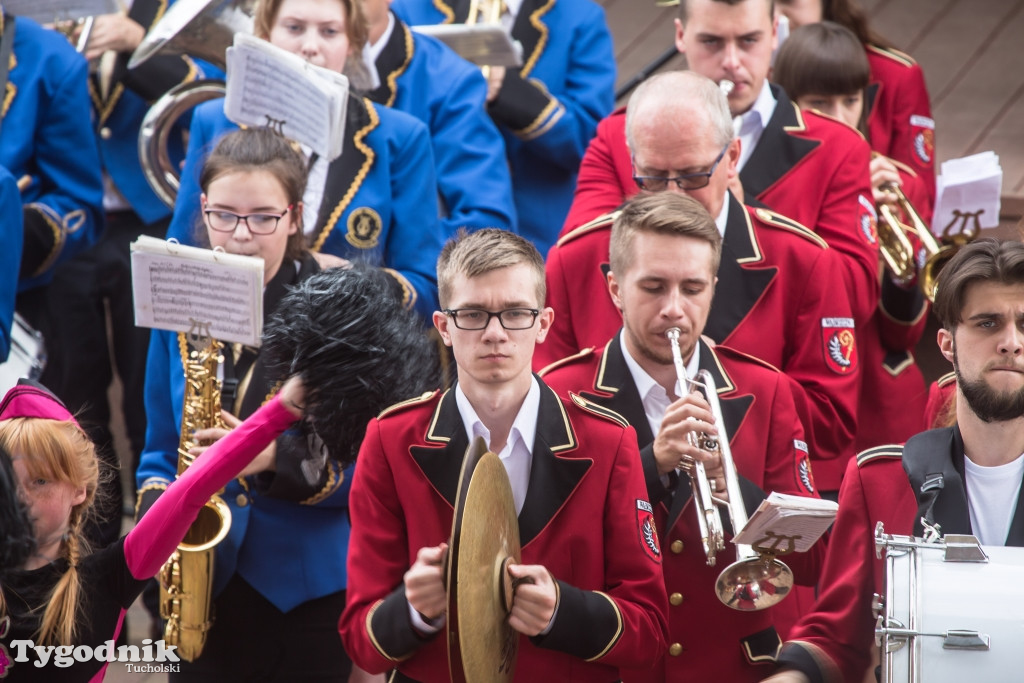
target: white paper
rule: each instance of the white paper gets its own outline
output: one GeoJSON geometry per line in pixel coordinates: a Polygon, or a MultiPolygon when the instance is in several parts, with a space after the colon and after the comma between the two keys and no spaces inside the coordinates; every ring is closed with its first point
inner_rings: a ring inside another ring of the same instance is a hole
{"type": "Polygon", "coordinates": [[[4,11],[12,15],[28,17],[42,24],[50,24],[57,20],[81,19],[86,17],[114,13],[118,11],[118,7],[114,0],[4,0],[3,5],[4,11]]]}
{"type": "Polygon", "coordinates": [[[489,65],[493,66],[518,67],[522,65],[522,45],[517,41],[513,41],[501,26],[490,24],[437,24],[412,26],[412,30],[422,34],[432,36],[440,40],[464,59],[480,66],[489,65]]]}
{"type": "Polygon", "coordinates": [[[233,47],[227,49],[227,74],[224,110],[227,118],[240,125],[272,127],[285,136],[310,148],[321,157],[331,161],[341,155],[349,81],[341,74],[309,64],[297,56],[250,35],[237,33],[233,47]]]}
{"type": "Polygon", "coordinates": [[[733,543],[753,546],[774,547],[781,552],[806,552],[827,530],[834,520],[839,506],[832,501],[772,492],[749,519],[743,530],[732,539],[733,543]]]}
{"type": "Polygon", "coordinates": [[[998,226],[1001,206],[1001,195],[1002,171],[998,157],[994,152],[990,151],[944,162],[937,178],[937,200],[931,228],[937,238],[949,240],[960,234],[998,226]]]}
{"type": "Polygon", "coordinates": [[[181,332],[199,332],[225,342],[239,342],[251,346],[260,346],[263,317],[262,302],[264,260],[257,257],[235,255],[173,243],[143,235],[131,247],[132,282],[137,326],[181,332]]]}

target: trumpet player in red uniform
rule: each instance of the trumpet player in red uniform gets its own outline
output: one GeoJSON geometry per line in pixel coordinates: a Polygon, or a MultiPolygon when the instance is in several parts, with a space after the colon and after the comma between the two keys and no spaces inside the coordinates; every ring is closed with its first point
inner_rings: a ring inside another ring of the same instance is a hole
{"type": "MultiPolygon", "coordinates": [[[[687,475],[676,472],[687,459],[707,460],[712,491],[726,491],[727,485],[717,459],[694,444],[706,434],[728,440],[740,475],[744,501],[729,501],[753,510],[768,490],[816,497],[804,434],[788,379],[775,368],[750,356],[702,338],[714,295],[722,242],[713,218],[697,201],[671,192],[634,198],[625,204],[612,229],[609,292],[622,313],[623,329],[601,348],[588,348],[541,371],[544,381],[564,395],[574,392],[625,417],[636,430],[647,488],[665,553],[663,564],[665,587],[669,597],[669,653],[647,667],[623,673],[625,683],[642,683],[723,680],[732,682],[756,681],[766,674],[780,646],[771,611],[734,611],[715,598],[715,583],[720,570],[735,559],[734,545],[719,554],[715,567],[708,567],[687,475]],[[713,378],[723,423],[717,423],[709,402],[685,383],[706,369],[713,378]],[[678,329],[678,346],[687,377],[679,378],[667,330],[678,329]]],[[[823,550],[818,549],[794,562],[798,581],[813,586],[823,550]]]]}

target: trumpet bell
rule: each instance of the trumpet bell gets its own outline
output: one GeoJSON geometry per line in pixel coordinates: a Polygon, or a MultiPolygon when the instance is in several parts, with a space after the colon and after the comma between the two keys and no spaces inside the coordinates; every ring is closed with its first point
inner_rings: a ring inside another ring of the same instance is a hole
{"type": "Polygon", "coordinates": [[[148,33],[133,54],[128,65],[129,69],[137,68],[155,54],[171,55],[183,54],[202,59],[222,69],[226,65],[225,49],[233,43],[235,32],[252,33],[256,0],[178,0],[169,8],[164,16],[148,33]]]}
{"type": "Polygon", "coordinates": [[[773,606],[785,598],[793,587],[794,581],[792,572],[786,564],[770,557],[752,557],[735,562],[721,572],[716,582],[716,595],[725,606],[741,611],[759,611],[773,606]]]}

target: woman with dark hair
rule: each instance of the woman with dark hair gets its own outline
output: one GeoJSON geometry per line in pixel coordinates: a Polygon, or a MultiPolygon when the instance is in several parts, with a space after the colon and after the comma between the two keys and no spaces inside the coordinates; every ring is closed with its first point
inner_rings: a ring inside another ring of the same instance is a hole
{"type": "MultiPolygon", "coordinates": [[[[853,32],[865,55],[869,66],[869,78],[864,95],[864,129],[873,149],[885,156],[876,158],[872,165],[873,178],[886,160],[898,162],[894,166],[914,176],[921,192],[914,206],[925,220],[930,221],[936,198],[935,171],[935,126],[923,70],[910,56],[898,50],[870,27],[867,16],[855,0],[776,0],[780,12],[788,17],[792,28],[828,20],[842,26],[853,32]]],[[[786,91],[795,100],[794,93],[786,91]]]]}
{"type": "MultiPolygon", "coordinates": [[[[858,429],[855,445],[857,451],[889,443],[901,443],[922,428],[925,411],[926,393],[923,376],[911,353],[924,331],[927,321],[927,301],[916,284],[916,277],[902,278],[885,269],[878,309],[857,331],[858,351],[861,364],[861,396],[858,408],[858,429]]],[[[864,127],[864,94],[869,78],[869,65],[857,36],[850,30],[829,20],[796,28],[779,50],[775,66],[774,80],[803,108],[818,109],[854,127],[864,127]]],[[[872,163],[872,187],[876,204],[893,200],[882,185],[891,182],[901,185],[914,207],[925,203],[927,198],[913,171],[876,153],[872,163]]]]}

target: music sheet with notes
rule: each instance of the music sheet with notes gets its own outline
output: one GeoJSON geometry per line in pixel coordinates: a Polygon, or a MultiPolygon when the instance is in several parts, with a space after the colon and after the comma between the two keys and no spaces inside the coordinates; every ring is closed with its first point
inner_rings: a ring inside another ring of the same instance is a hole
{"type": "Polygon", "coordinates": [[[226,117],[240,125],[272,127],[286,137],[307,146],[320,156],[331,161],[340,156],[343,142],[348,88],[348,80],[344,75],[310,64],[299,57],[251,35],[236,34],[233,46],[227,49],[227,75],[224,108],[226,117]]]}
{"type": "Polygon", "coordinates": [[[132,282],[136,325],[178,332],[199,332],[225,342],[238,342],[251,346],[259,346],[261,342],[263,315],[263,260],[257,257],[243,256],[183,245],[143,235],[131,245],[132,282]]]}
{"type": "Polygon", "coordinates": [[[3,7],[5,12],[12,15],[29,17],[42,24],[49,24],[57,20],[79,19],[90,16],[114,13],[119,11],[118,4],[113,0],[4,0],[3,7]]]}

